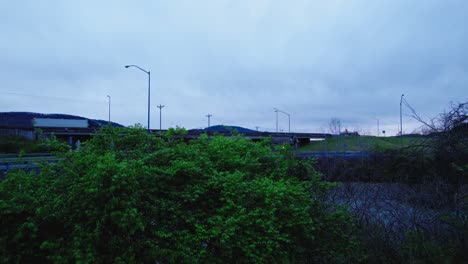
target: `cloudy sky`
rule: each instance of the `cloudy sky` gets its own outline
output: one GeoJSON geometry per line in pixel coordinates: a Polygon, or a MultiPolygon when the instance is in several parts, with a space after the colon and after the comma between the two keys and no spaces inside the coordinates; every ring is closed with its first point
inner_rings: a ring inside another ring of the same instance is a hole
{"type": "MultiPolygon", "coordinates": [[[[400,95],[404,93],[406,99],[421,116],[430,118],[447,109],[450,101],[467,101],[468,94],[468,1],[464,0],[309,0],[297,1],[267,0],[199,0],[195,1],[161,0],[64,1],[44,0],[0,0],[0,112],[23,111],[46,113],[63,113],[106,120],[108,115],[107,95],[111,95],[111,120],[126,125],[147,124],[147,75],[135,68],[124,69],[124,65],[135,64],[151,72],[151,128],[159,128],[159,104],[163,104],[163,128],[172,127],[199,128],[207,126],[207,114],[212,114],[211,124],[236,125],[268,131],[275,131],[275,107],[291,114],[291,130],[298,132],[326,132],[331,117],[340,118],[342,127],[368,134],[376,134],[378,118],[381,130],[392,136],[398,131],[400,95]]],[[[403,108],[403,130],[409,133],[418,126],[410,117],[409,109],[403,108]]],[[[279,114],[279,130],[288,130],[288,119],[285,114],[279,114]]]]}

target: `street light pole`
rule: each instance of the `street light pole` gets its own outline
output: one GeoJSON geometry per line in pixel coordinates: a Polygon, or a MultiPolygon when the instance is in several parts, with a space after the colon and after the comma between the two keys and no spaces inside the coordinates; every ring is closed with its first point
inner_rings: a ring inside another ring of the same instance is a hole
{"type": "Polygon", "coordinates": [[[166,106],[163,105],[160,105],[156,107],[160,109],[160,134],[162,131],[162,120],[161,122],[162,118],[162,108],[166,106]]]}
{"type": "Polygon", "coordinates": [[[151,75],[150,71],[147,71],[140,67],[136,65],[126,65],[125,68],[134,67],[144,72],[148,75],[148,111],[147,116],[148,114],[147,126],[148,134],[150,131],[150,99],[151,75]]]}
{"type": "Polygon", "coordinates": [[[109,95],[107,95],[108,99],[108,121],[110,125],[111,122],[111,96],[109,95]]]}
{"type": "Polygon", "coordinates": [[[276,108],[274,108],[274,109],[276,113],[276,130],[278,133],[278,112],[280,112],[288,116],[288,133],[291,133],[290,126],[290,114],[276,108]]]}
{"type": "Polygon", "coordinates": [[[403,146],[403,142],[402,135],[403,137],[402,130],[402,105],[404,94],[402,94],[400,100],[400,145],[401,149],[403,146]]]}
{"type": "Polygon", "coordinates": [[[377,135],[379,138],[380,134],[379,121],[379,119],[377,119],[377,131],[378,131],[377,135]]]}
{"type": "Polygon", "coordinates": [[[147,109],[148,115],[147,121],[148,125],[148,132],[150,132],[150,97],[151,99],[150,94],[151,80],[151,76],[150,71],[147,72],[148,76],[148,111],[147,109]]]}

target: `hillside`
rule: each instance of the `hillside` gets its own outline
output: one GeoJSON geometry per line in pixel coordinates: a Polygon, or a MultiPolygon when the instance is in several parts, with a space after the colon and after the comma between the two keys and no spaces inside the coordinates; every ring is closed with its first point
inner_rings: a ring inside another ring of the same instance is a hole
{"type": "Polygon", "coordinates": [[[212,126],[202,129],[190,129],[189,132],[193,131],[198,132],[209,132],[228,133],[232,133],[234,132],[242,134],[245,133],[256,133],[257,131],[242,127],[237,126],[221,125],[214,125],[216,126],[212,126]]]}

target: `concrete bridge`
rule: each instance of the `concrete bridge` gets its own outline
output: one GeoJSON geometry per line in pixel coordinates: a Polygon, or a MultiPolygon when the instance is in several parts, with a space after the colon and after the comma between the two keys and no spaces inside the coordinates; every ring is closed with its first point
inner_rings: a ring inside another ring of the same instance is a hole
{"type": "MultiPolygon", "coordinates": [[[[230,136],[237,134],[243,137],[251,139],[254,141],[259,141],[264,139],[271,138],[274,144],[283,144],[285,143],[300,146],[308,145],[313,140],[325,139],[332,136],[331,134],[321,133],[297,133],[275,132],[263,132],[251,131],[247,132],[223,131],[212,131],[209,129],[196,129],[188,130],[187,135],[183,136],[188,140],[195,139],[205,133],[211,136],[217,135],[230,136]]],[[[99,130],[96,128],[41,128],[41,134],[35,133],[33,129],[21,129],[22,132],[30,132],[32,138],[36,138],[42,135],[49,138],[52,134],[61,139],[66,141],[70,145],[75,145],[78,140],[83,141],[89,140],[99,130]]],[[[160,134],[165,132],[168,130],[151,129],[150,133],[156,136],[160,136],[160,134]]]]}
{"type": "MultiPolygon", "coordinates": [[[[284,144],[282,143],[296,144],[300,146],[308,145],[312,140],[318,140],[327,138],[332,136],[331,134],[321,133],[296,133],[274,132],[245,132],[241,133],[233,132],[223,132],[200,129],[188,130],[186,135],[183,137],[189,140],[198,138],[205,133],[211,136],[217,135],[230,136],[237,134],[241,135],[243,137],[251,139],[254,141],[258,141],[272,137],[271,138],[274,144],[284,144]]],[[[67,129],[60,128],[58,129],[43,129],[43,135],[47,136],[54,135],[59,138],[66,140],[71,145],[75,144],[77,140],[84,141],[90,139],[98,130],[91,128],[67,129]]],[[[165,132],[168,130],[151,129],[150,133],[156,136],[160,136],[160,134],[165,132]]]]}
{"type": "Polygon", "coordinates": [[[198,138],[201,134],[205,133],[211,136],[216,135],[231,136],[237,134],[243,137],[251,139],[254,141],[262,141],[260,140],[271,138],[274,144],[281,144],[285,143],[294,144],[298,144],[298,146],[302,146],[307,145],[313,140],[318,140],[327,138],[332,136],[331,134],[319,133],[296,133],[274,132],[236,132],[226,132],[210,131],[208,128],[203,130],[189,130],[185,138],[192,139],[198,138]]]}

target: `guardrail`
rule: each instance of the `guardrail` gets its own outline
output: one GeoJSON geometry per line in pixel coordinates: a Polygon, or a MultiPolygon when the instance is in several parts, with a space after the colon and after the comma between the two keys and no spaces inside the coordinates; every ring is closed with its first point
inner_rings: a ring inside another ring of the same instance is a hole
{"type": "Polygon", "coordinates": [[[13,154],[0,154],[0,176],[8,171],[15,169],[23,169],[30,170],[39,168],[39,163],[43,162],[50,163],[54,163],[58,162],[58,159],[50,153],[31,153],[23,155],[13,154]]]}
{"type": "Polygon", "coordinates": [[[19,158],[20,156],[23,157],[43,157],[52,156],[52,154],[50,153],[28,153],[21,155],[15,153],[13,154],[7,153],[4,153],[0,154],[0,159],[5,158],[19,158]]]}
{"type": "Polygon", "coordinates": [[[295,153],[298,158],[309,158],[328,157],[332,157],[353,158],[360,158],[369,156],[369,152],[355,151],[351,151],[341,152],[337,151],[333,152],[317,151],[304,151],[302,152],[297,152],[295,153]]]}

